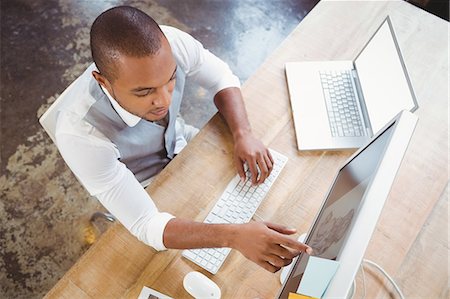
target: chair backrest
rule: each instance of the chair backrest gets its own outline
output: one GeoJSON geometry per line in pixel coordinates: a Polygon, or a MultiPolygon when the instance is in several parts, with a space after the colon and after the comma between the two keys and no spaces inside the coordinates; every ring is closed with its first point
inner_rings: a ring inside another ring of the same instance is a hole
{"type": "MultiPolygon", "coordinates": [[[[39,121],[42,126],[56,146],[57,144],[55,136],[57,118],[59,109],[70,103],[69,99],[71,99],[69,95],[75,84],[79,80],[77,79],[69,85],[55,101],[39,119],[39,121]]],[[[79,182],[84,186],[76,175],[75,176],[79,182]]]]}
{"type": "Polygon", "coordinates": [[[62,107],[66,106],[69,102],[67,96],[73,88],[74,84],[75,84],[76,80],[70,84],[56,100],[39,119],[39,122],[55,144],[56,144],[55,132],[56,128],[56,124],[58,112],[62,107]]]}

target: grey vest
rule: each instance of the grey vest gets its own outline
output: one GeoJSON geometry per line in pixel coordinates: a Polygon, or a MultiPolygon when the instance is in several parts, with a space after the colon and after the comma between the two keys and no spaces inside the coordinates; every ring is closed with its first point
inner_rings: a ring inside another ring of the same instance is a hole
{"type": "Polygon", "coordinates": [[[142,119],[133,127],[129,127],[121,118],[114,108],[106,95],[96,81],[92,80],[89,87],[89,92],[96,101],[90,108],[84,119],[101,132],[116,145],[121,155],[120,159],[135,176],[140,183],[157,174],[173,159],[176,139],[175,126],[177,116],[179,112],[185,83],[186,74],[178,66],[176,74],[176,84],[172,96],[172,101],[169,110],[169,117],[167,129],[155,123],[142,119]]]}

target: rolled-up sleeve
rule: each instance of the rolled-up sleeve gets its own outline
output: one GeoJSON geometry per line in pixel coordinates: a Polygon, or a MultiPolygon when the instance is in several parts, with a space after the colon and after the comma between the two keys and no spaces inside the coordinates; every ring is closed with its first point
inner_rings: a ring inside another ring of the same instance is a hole
{"type": "Polygon", "coordinates": [[[158,251],[166,249],[163,240],[164,229],[166,225],[174,216],[168,213],[163,212],[159,212],[153,201],[149,195],[138,182],[129,170],[125,168],[125,173],[119,184],[107,191],[96,195],[99,200],[133,235],[146,244],[151,246],[158,251]]]}

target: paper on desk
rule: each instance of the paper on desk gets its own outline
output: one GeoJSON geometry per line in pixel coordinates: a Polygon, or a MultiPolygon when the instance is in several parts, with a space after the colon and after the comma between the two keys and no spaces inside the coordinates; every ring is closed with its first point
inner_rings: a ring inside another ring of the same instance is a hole
{"type": "Polygon", "coordinates": [[[331,280],[336,272],[339,265],[339,262],[333,260],[325,259],[313,256],[310,256],[304,273],[299,286],[296,293],[316,298],[321,298],[325,292],[331,280]]]}
{"type": "Polygon", "coordinates": [[[172,298],[157,291],[148,287],[144,286],[141,291],[138,298],[136,299],[172,299],[172,298]]]}
{"type": "Polygon", "coordinates": [[[288,298],[289,299],[318,299],[316,298],[315,298],[307,296],[301,294],[289,293],[288,298]]]}

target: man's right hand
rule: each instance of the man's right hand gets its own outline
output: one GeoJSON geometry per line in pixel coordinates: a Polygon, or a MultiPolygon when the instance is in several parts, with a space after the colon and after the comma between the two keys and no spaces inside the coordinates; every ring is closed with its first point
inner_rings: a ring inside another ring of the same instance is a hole
{"type": "Polygon", "coordinates": [[[285,266],[290,264],[294,258],[302,252],[312,253],[312,248],[288,236],[293,234],[297,231],[281,225],[265,222],[253,222],[239,225],[236,236],[232,242],[231,247],[240,251],[244,256],[270,272],[276,272],[285,266]]]}

